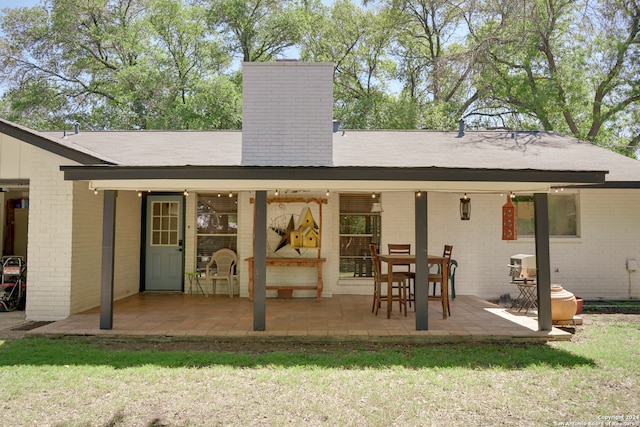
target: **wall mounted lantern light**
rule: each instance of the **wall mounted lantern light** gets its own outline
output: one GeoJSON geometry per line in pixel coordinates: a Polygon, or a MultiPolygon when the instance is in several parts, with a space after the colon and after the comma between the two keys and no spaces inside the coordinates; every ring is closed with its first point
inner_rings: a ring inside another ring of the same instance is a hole
{"type": "Polygon", "coordinates": [[[471,205],[470,203],[471,199],[468,197],[466,193],[465,193],[464,197],[460,199],[460,219],[463,220],[470,220],[471,205]]]}

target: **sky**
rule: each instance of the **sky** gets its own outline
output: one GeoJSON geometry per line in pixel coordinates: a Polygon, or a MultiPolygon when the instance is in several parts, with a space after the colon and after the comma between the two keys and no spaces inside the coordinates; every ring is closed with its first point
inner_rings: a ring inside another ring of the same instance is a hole
{"type": "Polygon", "coordinates": [[[36,5],[40,3],[40,0],[0,0],[0,9],[8,7],[11,8],[26,6],[30,7],[36,5]]]}
{"type": "MultiPolygon", "coordinates": [[[[7,7],[13,8],[22,6],[26,6],[30,7],[39,4],[41,0],[0,0],[0,9],[7,7]]],[[[332,4],[333,2],[329,0],[322,1],[326,4],[332,4]]]]}

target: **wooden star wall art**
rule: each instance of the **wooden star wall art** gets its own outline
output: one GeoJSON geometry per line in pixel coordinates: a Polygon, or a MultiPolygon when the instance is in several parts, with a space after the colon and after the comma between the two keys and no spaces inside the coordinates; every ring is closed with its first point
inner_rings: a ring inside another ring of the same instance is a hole
{"type": "Polygon", "coordinates": [[[302,248],[317,248],[319,245],[319,228],[315,220],[309,207],[303,207],[296,224],[293,213],[289,218],[286,228],[269,227],[280,236],[280,241],[274,249],[276,253],[285,247],[290,247],[300,254],[302,248]]]}

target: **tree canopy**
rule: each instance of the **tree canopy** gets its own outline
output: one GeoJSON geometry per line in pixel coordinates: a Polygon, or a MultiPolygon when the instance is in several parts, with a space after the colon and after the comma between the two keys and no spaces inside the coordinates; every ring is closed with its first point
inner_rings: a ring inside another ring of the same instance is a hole
{"type": "Polygon", "coordinates": [[[310,61],[334,62],[334,115],[345,128],[372,129],[454,129],[461,118],[472,128],[540,129],[558,131],[634,156],[640,142],[640,2],[636,0],[405,0],[353,1],[285,0],[44,0],[37,6],[4,9],[0,15],[0,67],[2,71],[0,114],[9,120],[38,129],[59,129],[76,122],[93,129],[237,129],[241,127],[241,61],[270,61],[291,56],[310,61]]]}

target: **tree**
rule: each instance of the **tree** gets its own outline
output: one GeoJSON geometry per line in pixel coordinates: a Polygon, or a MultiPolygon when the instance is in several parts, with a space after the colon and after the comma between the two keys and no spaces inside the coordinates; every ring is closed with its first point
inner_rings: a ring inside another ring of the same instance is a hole
{"type": "Polygon", "coordinates": [[[640,6],[638,0],[366,0],[361,7],[350,0],[338,0],[330,7],[318,0],[48,0],[40,7],[7,9],[0,18],[0,66],[4,91],[0,108],[8,118],[31,127],[59,127],[74,120],[95,128],[136,128],[199,129],[240,128],[241,72],[236,61],[270,61],[298,50],[303,60],[334,62],[335,117],[346,127],[368,129],[455,128],[461,116],[474,128],[496,127],[555,130],[633,155],[640,142],[640,6]]]}
{"type": "Polygon", "coordinates": [[[166,70],[166,76],[162,80],[166,95],[158,98],[162,101],[157,107],[157,112],[151,120],[150,127],[168,129],[237,129],[241,127],[240,98],[240,88],[229,77],[221,75],[223,70],[231,65],[231,55],[225,51],[217,35],[208,33],[207,24],[200,18],[206,13],[202,7],[195,5],[185,6],[182,1],[170,0],[157,0],[151,4],[149,21],[157,36],[158,43],[161,48],[156,55],[156,61],[160,68],[166,70]]]}
{"type": "Polygon", "coordinates": [[[392,17],[397,30],[389,51],[392,59],[397,63],[396,78],[402,83],[403,87],[400,98],[417,113],[416,122],[419,127],[426,128],[446,129],[456,127],[460,117],[477,96],[472,91],[470,84],[476,62],[473,46],[465,46],[466,28],[464,18],[468,5],[464,2],[448,0],[388,0],[383,2],[385,13],[392,17]]]}
{"type": "MultiPolygon", "coordinates": [[[[529,122],[533,119],[544,129],[558,131],[607,146],[617,145],[629,154],[634,151],[638,141],[637,134],[615,135],[614,128],[621,124],[628,130],[633,126],[630,119],[636,114],[640,100],[640,87],[637,70],[640,23],[640,7],[637,2],[624,0],[583,1],[563,0],[517,0],[502,2],[486,1],[483,19],[475,22],[471,32],[475,41],[485,49],[482,72],[476,84],[489,88],[487,97],[483,101],[484,113],[506,111],[508,115],[529,122]]],[[[513,119],[505,121],[515,125],[513,119]]]]}
{"type": "Polygon", "coordinates": [[[411,114],[412,108],[388,92],[388,83],[395,75],[395,63],[390,59],[388,52],[393,39],[395,27],[391,14],[361,9],[349,0],[336,1],[331,9],[319,7],[312,19],[311,30],[302,42],[301,55],[304,60],[334,62],[334,86],[335,116],[345,127],[357,129],[414,127],[415,119],[411,114]]]}
{"type": "MultiPolygon", "coordinates": [[[[82,121],[83,125],[98,128],[132,128],[147,129],[152,125],[177,123],[160,117],[179,111],[187,115],[186,105],[202,105],[201,101],[187,99],[207,92],[202,90],[201,81],[221,78],[219,71],[229,60],[200,21],[203,12],[193,5],[185,5],[182,0],[55,0],[47,7],[10,9],[2,18],[3,41],[0,45],[2,55],[0,66],[8,78],[4,81],[9,88],[5,95],[10,106],[40,105],[42,110],[56,111],[56,116],[64,116],[67,121],[82,121]],[[34,99],[36,88],[44,88],[57,95],[34,99]],[[15,102],[22,99],[28,102],[15,102]]],[[[238,87],[235,93],[223,92],[232,107],[229,116],[234,116],[238,87]]],[[[23,108],[15,114],[43,116],[40,110],[23,108]]],[[[58,126],[59,119],[49,121],[49,126],[58,126]]],[[[199,121],[199,126],[214,127],[213,123],[208,125],[199,121]]],[[[20,122],[33,120],[25,116],[20,122]]]]}
{"type": "Polygon", "coordinates": [[[46,79],[29,79],[22,82],[21,86],[17,88],[11,88],[5,93],[3,101],[0,105],[1,116],[6,119],[34,129],[46,129],[51,128],[64,129],[67,122],[65,113],[66,99],[60,95],[56,87],[52,87],[46,79]]]}
{"type": "Polygon", "coordinates": [[[298,43],[302,35],[306,24],[305,9],[301,4],[291,0],[209,0],[208,22],[214,32],[220,32],[227,41],[227,49],[245,62],[255,62],[268,61],[276,58],[298,43]]]}
{"type": "Polygon", "coordinates": [[[229,129],[240,129],[242,121],[242,103],[241,94],[236,83],[225,76],[215,76],[215,77],[200,79],[190,90],[190,95],[182,102],[174,103],[164,110],[148,124],[151,129],[181,129],[188,130],[229,129]]]}

